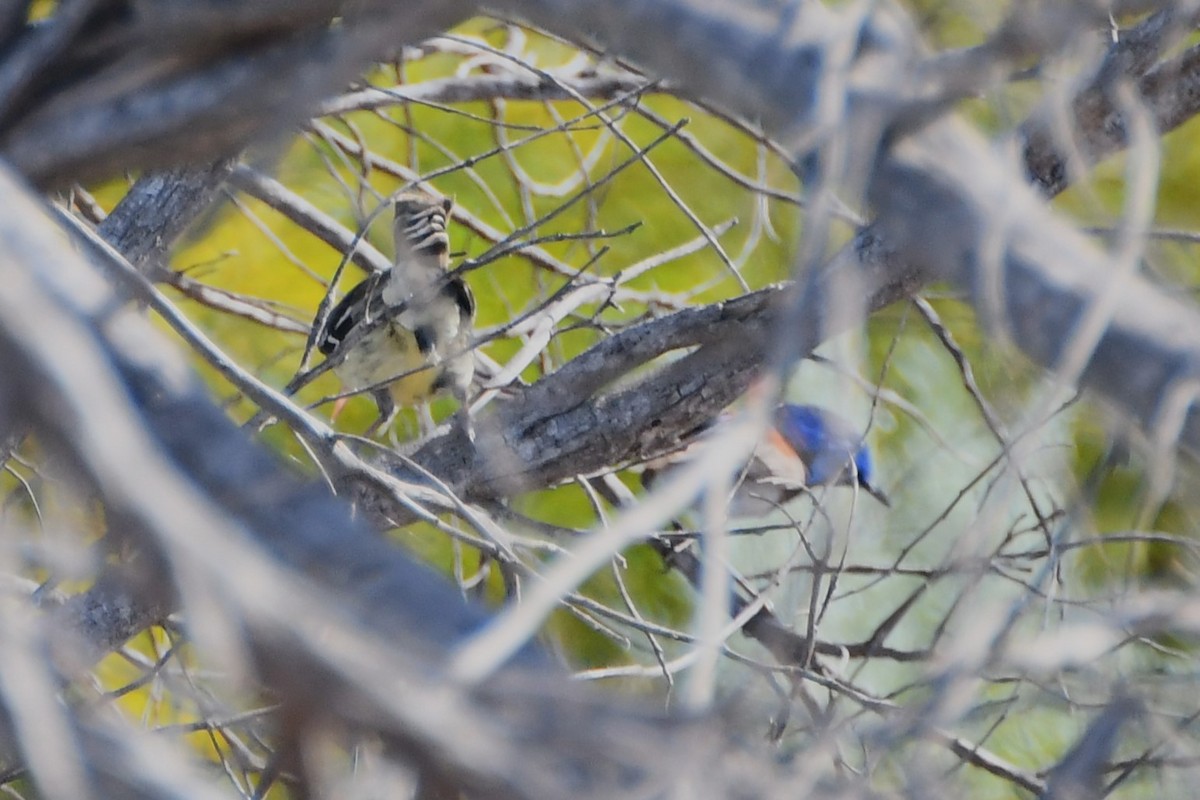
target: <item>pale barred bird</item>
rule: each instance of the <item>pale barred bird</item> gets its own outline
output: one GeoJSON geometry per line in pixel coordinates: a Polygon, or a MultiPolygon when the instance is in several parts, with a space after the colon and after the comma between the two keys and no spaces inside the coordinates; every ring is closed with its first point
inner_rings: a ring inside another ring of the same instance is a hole
{"type": "MultiPolygon", "coordinates": [[[[782,404],[777,407],[773,422],[738,476],[738,483],[730,500],[730,516],[747,517],[765,516],[810,487],[820,485],[857,485],[886,506],[891,506],[888,496],[874,484],[874,472],[870,451],[855,427],[835,412],[809,405],[782,404]]],[[[666,472],[683,467],[701,446],[706,428],[680,450],[649,462],[642,474],[642,484],[649,490],[666,472]]]]}
{"type": "Polygon", "coordinates": [[[471,435],[466,403],[468,389],[474,374],[474,355],[471,350],[475,304],[470,289],[459,276],[448,277],[449,249],[447,223],[453,203],[416,190],[403,193],[396,198],[394,232],[396,251],[395,265],[387,272],[370,276],[357,285],[332,309],[316,338],[316,345],[328,359],[337,359],[332,369],[349,390],[368,389],[378,406],[379,416],[366,435],[390,424],[400,406],[422,405],[445,391],[460,401],[459,420],[465,433],[471,435]]]}

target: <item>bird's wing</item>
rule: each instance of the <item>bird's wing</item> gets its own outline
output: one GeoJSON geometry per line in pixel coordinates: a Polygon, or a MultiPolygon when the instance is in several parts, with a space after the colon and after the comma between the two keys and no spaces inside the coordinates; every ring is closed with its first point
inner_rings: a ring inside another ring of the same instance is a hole
{"type": "Polygon", "coordinates": [[[316,337],[316,344],[320,351],[327,356],[333,352],[349,338],[357,327],[376,315],[383,315],[386,311],[383,302],[380,289],[387,281],[386,273],[382,275],[371,275],[359,283],[339,301],[329,313],[321,330],[316,337]]]}

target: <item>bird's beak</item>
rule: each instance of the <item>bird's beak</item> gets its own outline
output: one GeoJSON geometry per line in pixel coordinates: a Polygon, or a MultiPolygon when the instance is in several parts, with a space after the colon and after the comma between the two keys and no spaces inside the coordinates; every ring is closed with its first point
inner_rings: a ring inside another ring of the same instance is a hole
{"type": "Polygon", "coordinates": [[[862,483],[861,486],[866,492],[876,499],[887,508],[891,507],[890,499],[884,491],[870,484],[862,483]]]}

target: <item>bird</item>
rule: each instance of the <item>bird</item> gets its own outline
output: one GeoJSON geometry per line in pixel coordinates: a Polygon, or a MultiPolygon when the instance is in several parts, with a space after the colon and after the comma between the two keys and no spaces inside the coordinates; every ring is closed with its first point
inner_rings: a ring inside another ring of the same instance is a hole
{"type": "Polygon", "coordinates": [[[334,364],[332,370],[349,390],[369,390],[378,408],[378,418],[367,431],[367,435],[390,425],[400,406],[423,405],[442,393],[450,393],[459,403],[458,419],[469,436],[470,426],[466,400],[476,365],[471,347],[476,306],[467,282],[449,271],[449,241],[447,225],[454,202],[417,189],[400,193],[394,201],[395,262],[389,270],[369,276],[351,289],[333,308],[320,326],[314,344],[334,364]]]}
{"type": "Polygon", "coordinates": [[[778,435],[775,443],[780,446],[788,446],[806,466],[808,485],[855,485],[864,490],[886,507],[890,507],[890,498],[874,484],[875,474],[871,451],[856,427],[836,412],[815,405],[785,404],[777,406],[774,416],[774,430],[778,435]]]}
{"type": "MultiPolygon", "coordinates": [[[[871,453],[863,438],[849,421],[835,412],[817,406],[783,403],[775,409],[770,427],[738,474],[738,483],[730,499],[729,512],[731,516],[748,517],[765,516],[813,486],[824,485],[857,485],[888,508],[891,500],[876,485],[871,453]]],[[[695,455],[703,440],[727,415],[722,415],[689,436],[680,449],[646,463],[641,476],[643,487],[649,490],[670,470],[678,469],[695,455]]]]}

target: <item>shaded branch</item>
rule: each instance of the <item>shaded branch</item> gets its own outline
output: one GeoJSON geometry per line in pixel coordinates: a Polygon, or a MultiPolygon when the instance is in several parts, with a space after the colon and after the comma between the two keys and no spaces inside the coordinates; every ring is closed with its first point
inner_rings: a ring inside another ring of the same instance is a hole
{"type": "Polygon", "coordinates": [[[167,270],[166,258],[175,242],[218,197],[220,188],[230,173],[233,164],[223,161],[200,167],[176,168],[144,176],[133,185],[113,210],[97,228],[99,234],[133,264],[151,277],[158,278],[167,270]]]}
{"type": "MultiPolygon", "coordinates": [[[[99,13],[85,26],[60,13],[45,23],[51,33],[62,29],[65,39],[62,49],[79,59],[53,63],[36,82],[28,82],[7,115],[0,116],[0,153],[39,186],[48,187],[106,177],[134,164],[150,168],[227,158],[254,141],[297,125],[310,116],[321,99],[329,97],[371,63],[397,48],[396,31],[401,29],[411,42],[445,29],[469,13],[470,5],[427,1],[407,3],[399,9],[380,1],[350,4],[329,0],[307,0],[297,3],[256,3],[253,11],[234,9],[223,3],[165,3],[136,6],[137,12],[123,16],[99,13]]],[[[0,86],[27,74],[31,65],[15,58],[0,59],[0,86]]],[[[46,33],[29,26],[21,35],[29,40],[46,33]]]]}

